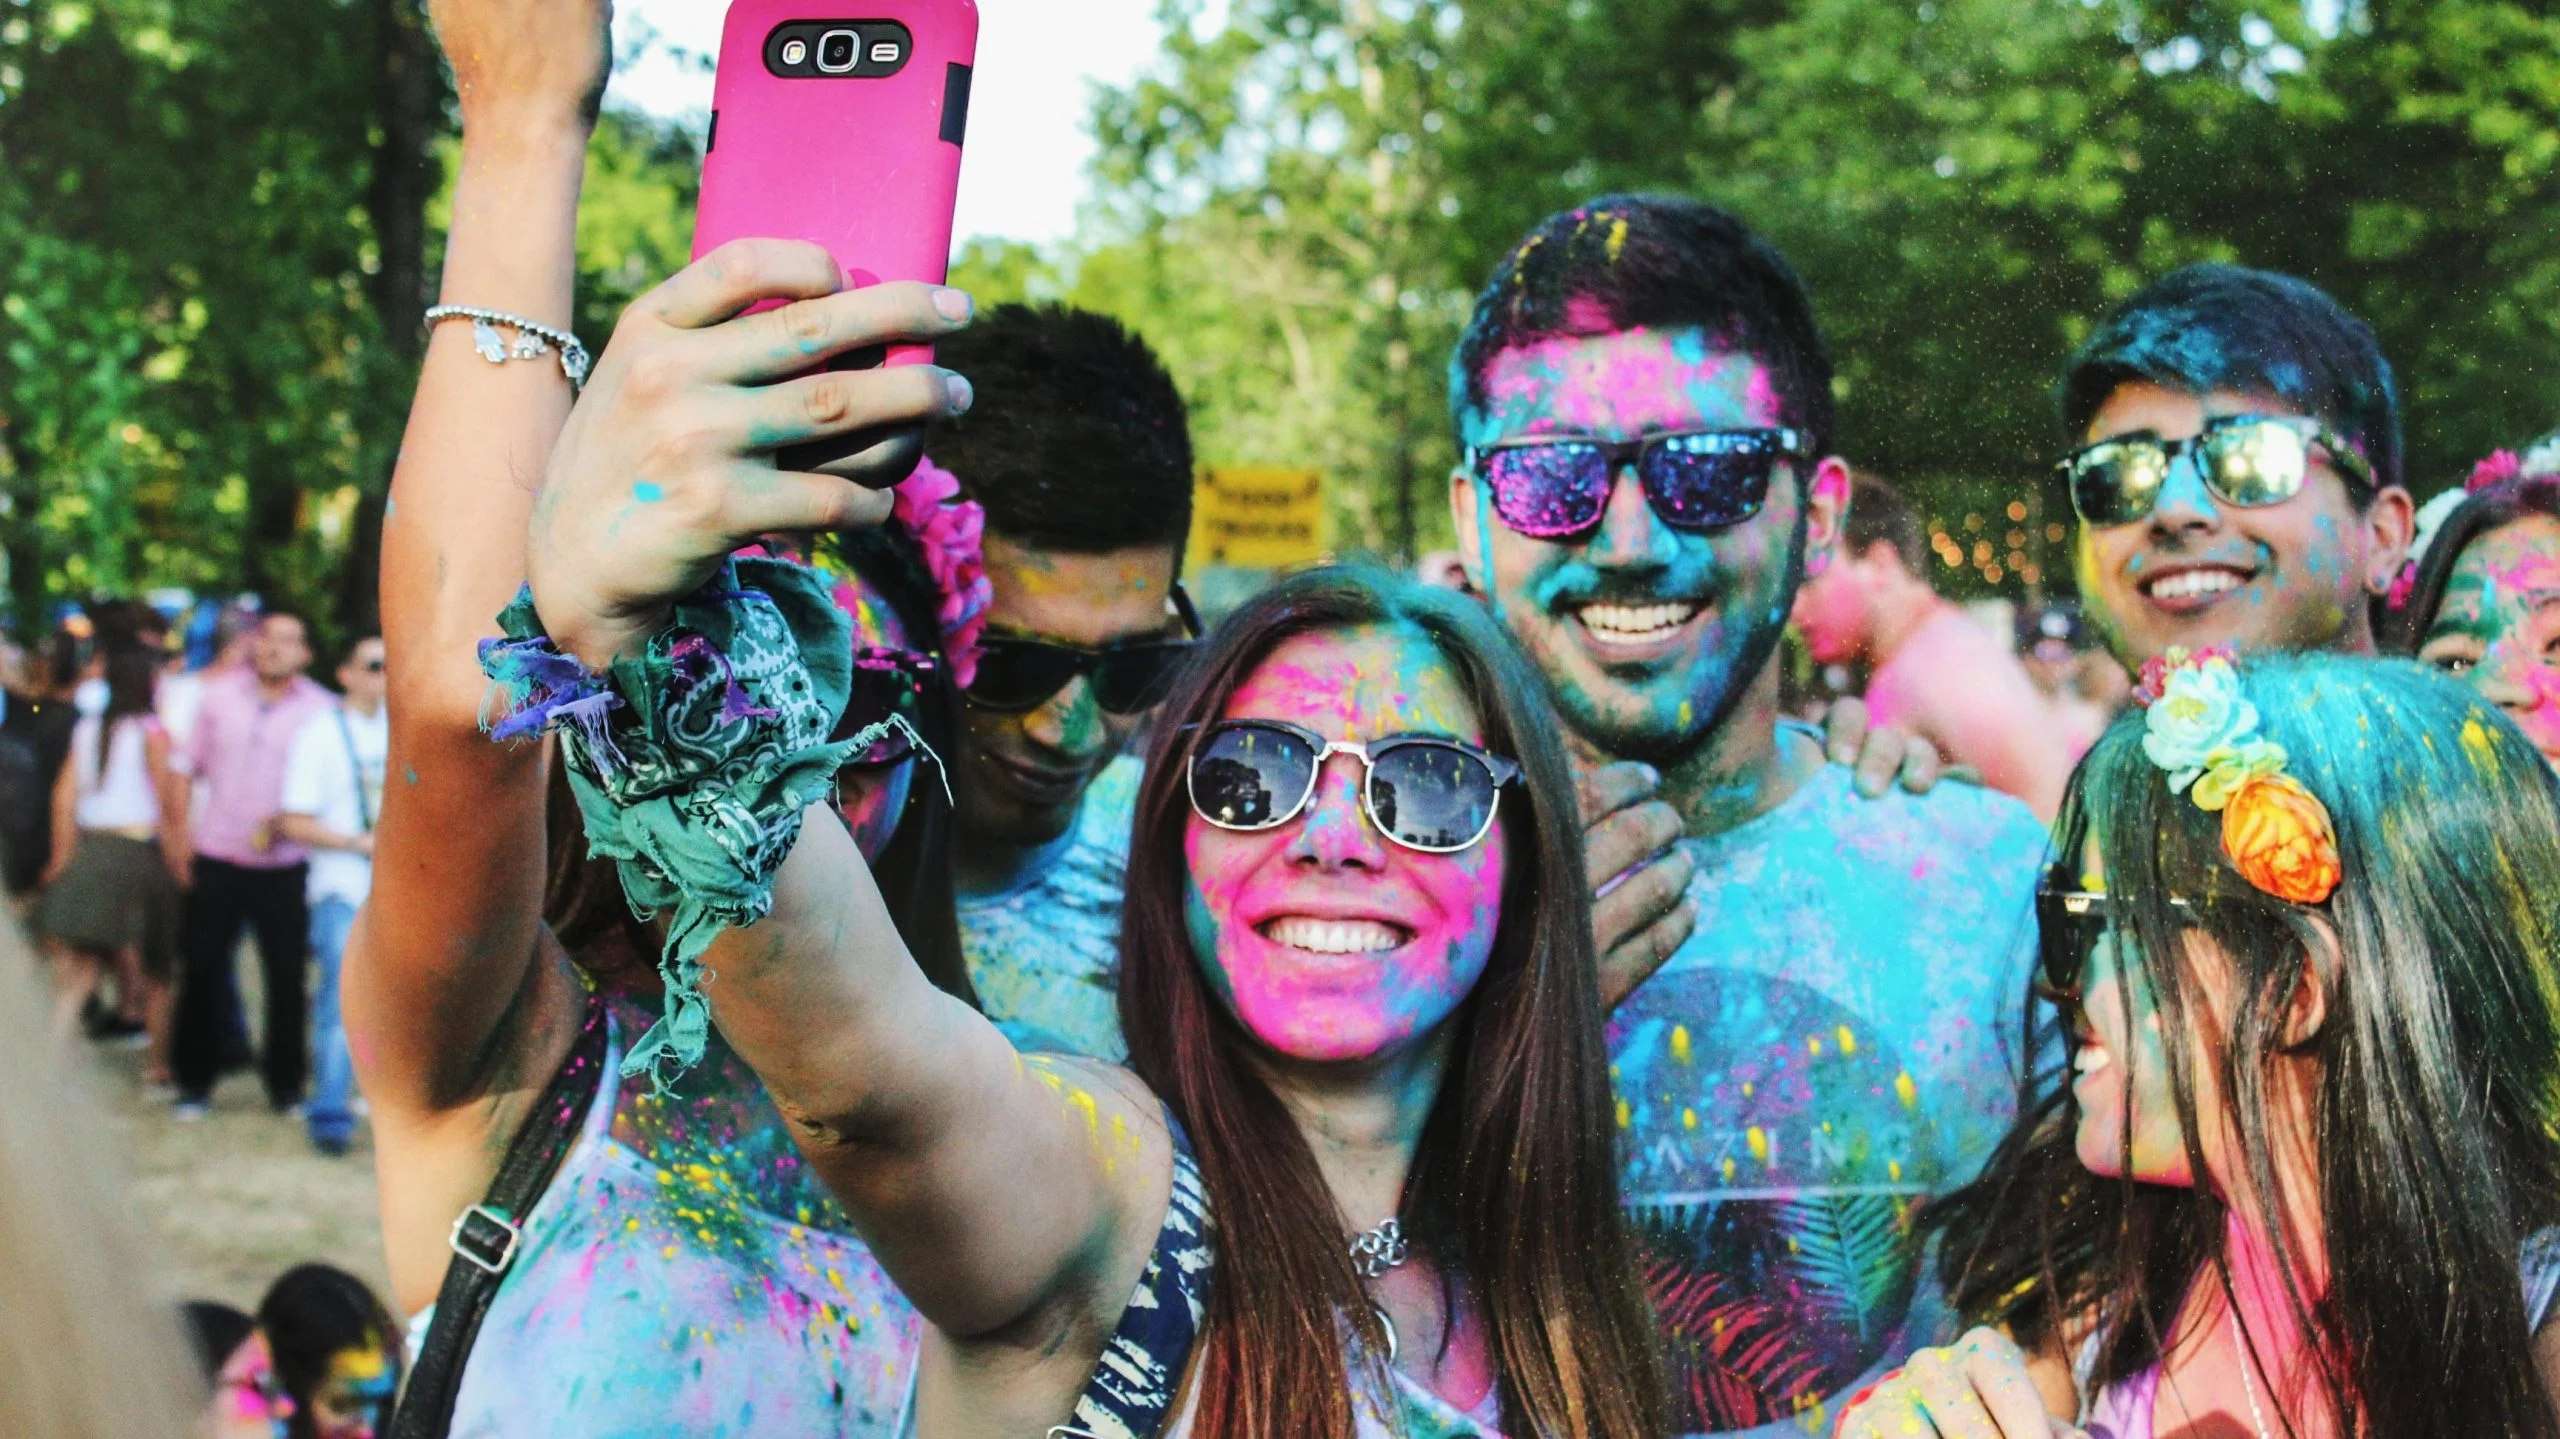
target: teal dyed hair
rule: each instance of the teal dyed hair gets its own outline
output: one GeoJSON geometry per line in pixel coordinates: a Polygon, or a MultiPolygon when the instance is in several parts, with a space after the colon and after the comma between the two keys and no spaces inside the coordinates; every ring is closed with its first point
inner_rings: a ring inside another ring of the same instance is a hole
{"type": "MultiPolygon", "coordinates": [[[[2351,1416],[2343,1433],[2398,1439],[2445,1434],[2560,1435],[2532,1354],[2517,1269],[2526,1237],[2560,1221],[2560,786],[2530,742],[2458,681],[2409,663],[2307,654],[2245,660],[2242,684],[2297,779],[2328,806],[2338,837],[2344,879],[2323,905],[2291,906],[2250,886],[2222,854],[2219,817],[2174,794],[2142,748],[2142,715],[2120,719],[2075,773],[2057,828],[2055,885],[2077,889],[2087,841],[2096,840],[2120,928],[2118,952],[2150,979],[2193,1172],[2208,1173],[2197,1113],[2200,1065],[2218,1064],[2225,1113],[2257,1193],[2277,1192],[2267,1078],[2280,1055],[2307,1052],[2320,1061],[2312,1128],[2329,1287],[2319,1294],[2285,1236],[2274,1236],[2332,1413],[2351,1416]],[[2201,1053],[2188,1036],[2207,979],[2187,963],[2186,933],[2199,929],[2232,959],[2229,1044],[2201,1053]],[[2283,1034],[2298,984],[2321,984],[2327,1018],[2310,1038],[2283,1034]]],[[[2052,1051],[2023,1078],[2019,1123],[1977,1181],[1931,1210],[1949,1290],[1968,1317],[2009,1324],[2030,1345],[2096,1323],[2099,1383],[2133,1375],[2159,1359],[2182,1301],[2198,1281],[2221,1285],[2226,1209],[2210,1192],[2092,1176],[2075,1157],[2076,1104],[2052,1051]]],[[[2031,1020],[2051,1025],[2054,1009],[2030,999],[2031,1020]]]]}

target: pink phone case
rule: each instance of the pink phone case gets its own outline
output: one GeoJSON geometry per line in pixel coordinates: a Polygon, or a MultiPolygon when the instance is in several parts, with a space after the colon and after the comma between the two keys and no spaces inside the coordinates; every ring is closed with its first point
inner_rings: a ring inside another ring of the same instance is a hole
{"type": "MultiPolygon", "coordinates": [[[[827,246],[856,286],[904,279],[938,283],[946,279],[978,23],[975,0],[734,0],[726,14],[694,241],[695,258],[734,238],[802,238],[827,246]],[[848,30],[856,35],[854,73],[816,74],[826,37],[848,30]],[[797,63],[785,60],[794,39],[809,47],[797,63]],[[900,46],[906,53],[888,57],[882,45],[900,46]]],[[[888,364],[930,362],[930,346],[890,347],[888,364]]]]}

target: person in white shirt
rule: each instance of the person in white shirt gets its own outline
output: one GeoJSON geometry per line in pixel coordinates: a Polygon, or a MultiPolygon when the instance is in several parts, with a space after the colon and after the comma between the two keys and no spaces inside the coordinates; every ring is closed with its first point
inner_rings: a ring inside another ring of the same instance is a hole
{"type": "Polygon", "coordinates": [[[150,711],[155,657],[129,645],[113,651],[103,666],[110,696],[98,712],[78,719],[53,793],[51,858],[41,880],[45,893],[28,920],[55,963],[57,983],[56,1035],[66,1038],[76,1032],[81,1013],[111,965],[123,983],[140,989],[149,1039],[144,1068],[147,1085],[167,1081],[170,982],[176,967],[178,892],[162,843],[167,802],[174,796],[169,777],[169,741],[150,711]]]}
{"type": "Polygon", "coordinates": [[[311,950],[320,972],[311,1010],[314,1084],[304,1115],[312,1145],[331,1157],[347,1151],[354,1127],[352,1067],[340,1013],[338,979],[347,936],[371,885],[374,823],[384,785],[388,744],[383,641],[372,635],[353,642],[337,671],[342,701],[308,720],[295,737],[288,760],[277,828],[280,836],[311,851],[307,889],[311,916],[311,950]]]}

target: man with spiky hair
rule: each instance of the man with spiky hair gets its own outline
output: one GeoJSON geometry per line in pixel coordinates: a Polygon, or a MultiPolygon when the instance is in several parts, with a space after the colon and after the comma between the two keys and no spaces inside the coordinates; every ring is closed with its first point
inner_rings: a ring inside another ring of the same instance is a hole
{"type": "Polygon", "coordinates": [[[2219,263],[2175,270],[2127,299],[2072,357],[2061,384],[2063,430],[2071,452],[2062,464],[2080,520],[2073,564],[2082,600],[2117,659],[2133,671],[2170,647],[2374,652],[2371,604],[2396,580],[2414,534],[2414,507],[2404,484],[2396,380],[2372,330],[2317,287],[2291,276],[2219,263]]]}

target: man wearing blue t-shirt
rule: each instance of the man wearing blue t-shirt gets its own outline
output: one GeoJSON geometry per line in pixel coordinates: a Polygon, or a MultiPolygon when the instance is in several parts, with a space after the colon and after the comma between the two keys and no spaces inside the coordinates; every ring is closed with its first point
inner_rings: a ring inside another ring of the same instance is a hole
{"type": "Polygon", "coordinates": [[[1579,758],[1653,765],[1686,831],[1697,929],[1657,970],[1606,963],[1624,1181],[1665,1330],[1681,1434],[1824,1429],[1840,1397],[1943,1331],[1946,1316],[1907,1223],[1918,1202],[1970,1177],[2009,1124],[2045,834],[2017,801],[1965,784],[1865,800],[1810,734],[1778,720],[1779,640],[1806,568],[1829,559],[1850,479],[1832,450],[1833,373],[1800,281],[1777,253],[1730,215],[1688,200],[1620,195],[1549,218],[1512,250],[1483,292],[1452,366],[1452,405],[1463,457],[1451,485],[1453,516],[1470,578],[1543,671],[1579,758]]]}

